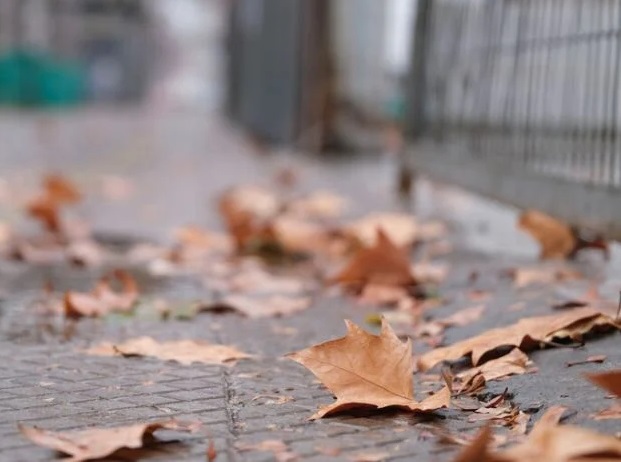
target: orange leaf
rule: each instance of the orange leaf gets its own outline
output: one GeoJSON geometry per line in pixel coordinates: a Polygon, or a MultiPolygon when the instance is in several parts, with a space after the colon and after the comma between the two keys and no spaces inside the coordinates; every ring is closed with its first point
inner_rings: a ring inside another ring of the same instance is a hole
{"type": "Polygon", "coordinates": [[[386,321],[382,320],[381,335],[374,335],[366,332],[347,319],[346,324],[348,331],[345,337],[319,344],[298,352],[289,354],[289,358],[305,366],[337,397],[336,402],[321,409],[310,418],[315,419],[346,410],[357,408],[377,408],[396,407],[412,411],[433,411],[449,405],[450,393],[447,387],[418,403],[414,398],[413,389],[413,372],[414,366],[411,341],[403,342],[399,339],[386,321]]]}

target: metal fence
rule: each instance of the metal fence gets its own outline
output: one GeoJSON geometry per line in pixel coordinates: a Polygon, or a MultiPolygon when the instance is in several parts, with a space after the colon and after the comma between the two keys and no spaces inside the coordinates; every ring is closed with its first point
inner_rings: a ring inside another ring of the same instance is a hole
{"type": "Polygon", "coordinates": [[[413,168],[521,207],[537,208],[577,225],[604,232],[615,238],[621,238],[621,120],[621,0],[419,0],[413,50],[408,127],[414,142],[411,160],[413,168]]]}

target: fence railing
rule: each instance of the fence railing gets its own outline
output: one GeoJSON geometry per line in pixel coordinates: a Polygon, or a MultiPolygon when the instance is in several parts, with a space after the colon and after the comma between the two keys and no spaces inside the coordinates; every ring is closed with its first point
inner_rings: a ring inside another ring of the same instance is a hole
{"type": "Polygon", "coordinates": [[[621,238],[621,95],[621,0],[419,0],[410,84],[408,127],[414,142],[409,160],[415,169],[518,206],[537,208],[575,224],[606,233],[612,237],[621,238]]]}

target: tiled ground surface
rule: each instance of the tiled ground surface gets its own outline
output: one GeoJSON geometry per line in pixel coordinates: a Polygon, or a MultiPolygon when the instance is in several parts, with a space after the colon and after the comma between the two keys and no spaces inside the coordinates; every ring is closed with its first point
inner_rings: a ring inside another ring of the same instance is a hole
{"type": "MultiPolygon", "coordinates": [[[[219,461],[274,461],[270,453],[239,451],[240,445],[271,439],[283,440],[303,461],[355,460],[358,454],[385,453],[385,460],[450,460],[454,448],[438,444],[428,430],[473,431],[466,412],[447,409],[431,420],[401,413],[388,413],[335,417],[316,422],[306,421],[318,406],[333,399],[308,371],[282,357],[288,352],[344,334],[343,317],[363,323],[366,314],[377,310],[359,306],[347,298],[320,296],[309,310],[283,319],[250,320],[234,315],[202,314],[190,321],[162,321],[134,318],[82,321],[67,339],[63,328],[36,315],[32,304],[45,280],[51,280],[57,289],[88,289],[99,272],[60,267],[34,268],[24,264],[2,262],[0,272],[0,461],[28,462],[54,460],[54,454],[31,444],[17,433],[17,422],[60,430],[100,425],[109,426],[173,416],[204,421],[207,434],[184,436],[162,435],[172,441],[140,453],[141,460],[205,461],[208,441],[214,441],[219,461]],[[92,357],[81,352],[87,345],[102,340],[120,340],[145,333],[160,339],[193,338],[235,345],[255,356],[232,367],[186,366],[149,359],[92,357]],[[325,454],[336,447],[340,452],[334,457],[325,454]]],[[[172,227],[189,222],[216,225],[210,195],[228,184],[253,180],[270,173],[272,159],[253,157],[236,136],[215,124],[196,117],[151,120],[129,115],[120,122],[105,122],[110,115],[93,115],[61,120],[48,136],[57,148],[46,153],[29,131],[6,114],[0,123],[3,133],[12,133],[3,171],[24,185],[33,184],[39,172],[51,168],[69,170],[88,188],[97,189],[89,181],[102,172],[135,176],[138,191],[131,200],[117,204],[92,199],[83,211],[105,235],[163,238],[172,227]]],[[[585,348],[541,351],[532,356],[540,372],[490,384],[487,391],[498,394],[506,387],[519,407],[538,416],[549,404],[562,403],[576,412],[569,420],[614,433],[615,421],[593,422],[588,415],[611,404],[580,376],[585,371],[621,366],[618,334],[590,341],[585,348]],[[565,367],[566,361],[604,352],[608,357],[606,364],[565,367]]],[[[464,296],[470,289],[490,290],[485,317],[470,326],[448,330],[447,342],[462,339],[493,326],[504,325],[526,314],[549,314],[553,289],[515,289],[501,270],[524,263],[525,258],[457,251],[445,258],[452,270],[438,290],[447,303],[436,311],[441,317],[473,303],[464,296]],[[526,303],[522,311],[507,310],[518,300],[526,303]],[[474,284],[469,277],[474,270],[480,275],[474,284]]],[[[329,184],[355,198],[354,208],[362,211],[391,205],[387,166],[368,159],[356,163],[303,161],[301,170],[307,179],[306,188],[329,184]]],[[[202,291],[188,280],[161,280],[143,275],[144,296],[158,295],[200,299],[202,291]]],[[[8,205],[3,209],[5,219],[15,220],[8,205]]]]}

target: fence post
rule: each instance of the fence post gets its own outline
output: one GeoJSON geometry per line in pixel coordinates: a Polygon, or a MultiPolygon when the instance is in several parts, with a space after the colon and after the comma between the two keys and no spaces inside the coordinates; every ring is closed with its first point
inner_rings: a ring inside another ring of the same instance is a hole
{"type": "Polygon", "coordinates": [[[412,34],[411,59],[410,74],[408,78],[406,93],[408,103],[406,113],[406,134],[410,140],[415,140],[423,135],[426,123],[425,116],[426,68],[426,58],[428,42],[429,27],[432,5],[432,0],[418,0],[414,24],[414,33],[412,34]]]}

